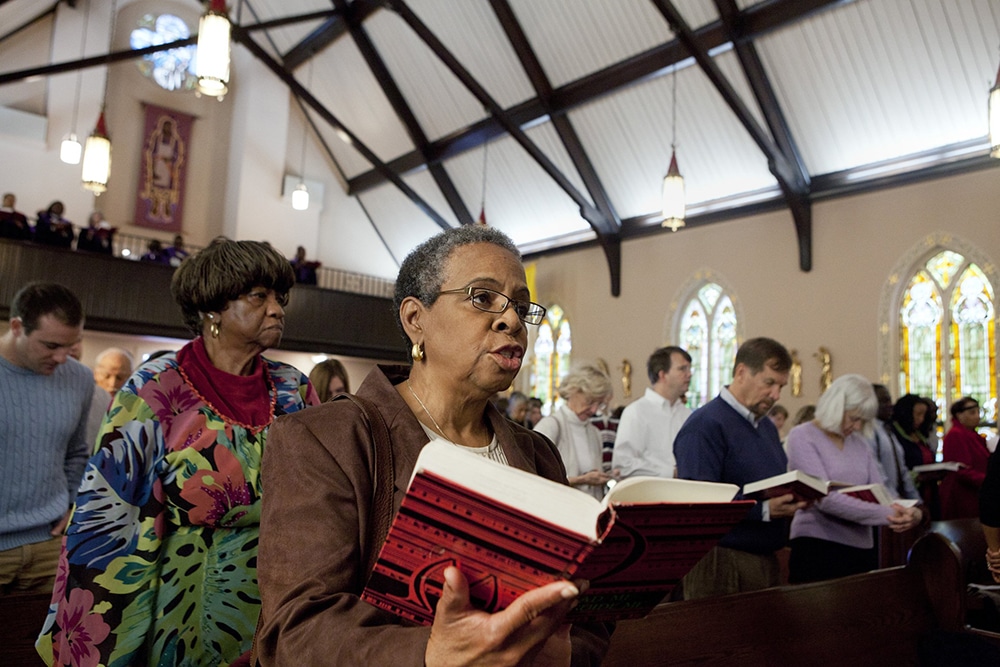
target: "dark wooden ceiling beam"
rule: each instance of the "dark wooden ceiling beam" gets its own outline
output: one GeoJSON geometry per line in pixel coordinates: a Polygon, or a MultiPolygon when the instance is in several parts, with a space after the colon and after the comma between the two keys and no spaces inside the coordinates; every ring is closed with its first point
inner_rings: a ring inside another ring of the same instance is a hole
{"type": "MultiPolygon", "coordinates": [[[[411,140],[421,154],[424,154],[430,142],[424,131],[382,57],[378,52],[357,16],[352,13],[345,16],[348,30],[356,46],[368,65],[397,116],[403,124],[411,140]]],[[[461,224],[472,224],[474,220],[468,208],[441,162],[429,163],[429,171],[452,211],[461,224]]],[[[339,9],[345,10],[346,0],[335,0],[339,9]]]]}
{"type": "MultiPolygon", "coordinates": [[[[531,123],[547,115],[560,115],[649,77],[654,76],[689,56],[687,49],[677,40],[672,40],[555,89],[548,102],[548,108],[537,98],[520,103],[507,110],[508,118],[520,125],[531,123]]],[[[744,35],[749,38],[757,37],[800,20],[823,9],[843,3],[848,0],[772,0],[756,4],[742,13],[744,35]]],[[[495,118],[487,118],[436,140],[429,148],[431,160],[444,160],[476,147],[506,132],[495,118]]],[[[720,20],[702,27],[694,32],[699,42],[710,50],[729,42],[729,35],[720,20]]],[[[385,180],[377,171],[371,170],[351,178],[348,183],[349,194],[356,194],[379,185],[385,180]]],[[[424,166],[423,156],[416,150],[390,161],[387,165],[397,173],[403,173],[424,166]]]]}
{"type": "Polygon", "coordinates": [[[810,188],[811,180],[780,104],[753,41],[743,35],[742,18],[735,0],[715,0],[716,6],[733,44],[742,69],[779,151],[785,158],[793,177],[792,182],[788,183],[785,195],[793,216],[799,251],[799,263],[801,271],[810,271],[812,264],[812,237],[810,188]]]}
{"type": "MultiPolygon", "coordinates": [[[[621,271],[620,237],[621,221],[585,148],[568,117],[564,115],[552,115],[551,119],[554,127],[599,212],[603,218],[600,225],[591,224],[605,253],[609,267],[612,296],[619,296],[621,271]]],[[[548,108],[553,88],[522,27],[507,0],[489,0],[493,10],[531,83],[540,102],[548,108]]]]}
{"type": "Polygon", "coordinates": [[[582,217],[592,224],[603,225],[609,224],[591,202],[586,199],[544,153],[530,140],[517,123],[512,120],[507,113],[407,5],[403,0],[387,0],[386,7],[394,10],[466,88],[488,111],[504,129],[569,197],[579,206],[582,217]]]}
{"type": "Polygon", "coordinates": [[[288,86],[290,90],[332,127],[349,138],[352,146],[357,151],[377,169],[424,213],[443,229],[453,228],[445,219],[403,181],[399,175],[391,171],[378,157],[375,153],[362,142],[328,109],[309,91],[297,81],[293,75],[252,39],[251,34],[234,25],[233,39],[242,44],[288,86]]]}
{"type": "MultiPolygon", "coordinates": [[[[293,71],[313,55],[322,51],[347,32],[347,16],[360,23],[383,5],[382,0],[356,0],[346,8],[344,14],[330,17],[283,55],[282,60],[289,71],[293,71]]],[[[331,5],[337,6],[337,0],[331,0],[331,5]]]]}

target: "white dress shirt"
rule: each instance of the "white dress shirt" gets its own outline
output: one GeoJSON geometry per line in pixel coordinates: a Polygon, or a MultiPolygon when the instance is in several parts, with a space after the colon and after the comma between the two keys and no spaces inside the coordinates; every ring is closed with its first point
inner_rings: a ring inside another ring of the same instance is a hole
{"type": "Polygon", "coordinates": [[[692,412],[680,398],[671,403],[651,388],[647,388],[643,396],[626,407],[622,414],[616,436],[612,460],[612,467],[619,470],[622,478],[638,475],[673,477],[675,466],[673,443],[678,431],[692,412]]]}

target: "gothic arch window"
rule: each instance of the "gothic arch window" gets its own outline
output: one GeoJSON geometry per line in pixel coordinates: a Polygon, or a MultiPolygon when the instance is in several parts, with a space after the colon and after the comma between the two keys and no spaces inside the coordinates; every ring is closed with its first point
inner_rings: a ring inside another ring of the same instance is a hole
{"type": "Polygon", "coordinates": [[[909,280],[902,291],[898,309],[898,394],[913,393],[932,398],[937,403],[939,415],[948,415],[947,410],[953,401],[967,394],[979,400],[984,412],[984,422],[995,423],[997,415],[996,330],[995,288],[983,268],[966,254],[952,249],[936,248],[911,271],[909,280]]]}
{"type": "Polygon", "coordinates": [[[716,280],[710,277],[697,280],[684,291],[687,297],[678,311],[674,340],[692,356],[692,378],[687,397],[689,407],[695,408],[711,400],[730,379],[738,343],[738,316],[732,293],[716,280]]]}
{"type": "Polygon", "coordinates": [[[572,343],[570,325],[561,307],[555,304],[547,309],[546,316],[538,328],[533,347],[533,362],[531,370],[531,395],[540,399],[543,404],[542,411],[546,416],[562,403],[556,393],[560,379],[569,371],[572,343]]]}

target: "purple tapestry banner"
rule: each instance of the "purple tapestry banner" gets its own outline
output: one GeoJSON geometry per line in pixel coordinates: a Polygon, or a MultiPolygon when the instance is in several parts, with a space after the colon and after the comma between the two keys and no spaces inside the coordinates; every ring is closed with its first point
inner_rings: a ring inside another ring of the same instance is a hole
{"type": "Polygon", "coordinates": [[[178,233],[182,231],[182,224],[187,153],[193,117],[187,114],[151,105],[145,105],[145,115],[140,172],[135,213],[135,225],[178,233]]]}

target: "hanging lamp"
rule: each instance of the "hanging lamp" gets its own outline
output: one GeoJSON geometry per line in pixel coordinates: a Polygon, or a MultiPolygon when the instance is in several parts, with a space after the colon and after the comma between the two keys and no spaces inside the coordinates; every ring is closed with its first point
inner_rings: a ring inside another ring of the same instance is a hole
{"type": "MultiPolygon", "coordinates": [[[[80,164],[83,148],[79,141],[76,133],[78,118],[78,112],[82,79],[82,71],[78,70],[76,74],[77,79],[75,90],[71,130],[62,141],[60,145],[60,158],[63,163],[75,165],[80,164]]],[[[83,27],[81,33],[81,44],[80,57],[82,61],[86,51],[86,39],[88,30],[90,5],[89,0],[84,9],[83,27]]]]}
{"type": "Polygon", "coordinates": [[[668,170],[663,180],[662,189],[662,211],[663,219],[662,226],[671,228],[675,233],[678,228],[685,226],[685,187],[684,180],[679,170],[676,157],[676,118],[677,98],[676,89],[677,84],[676,77],[677,73],[676,65],[673,72],[672,117],[672,126],[671,157],[668,170]]]}
{"type": "Polygon", "coordinates": [[[105,112],[102,107],[95,129],[87,139],[83,157],[82,182],[84,188],[93,192],[98,195],[106,191],[110,173],[111,153],[111,144],[106,127],[105,112]]]}
{"type": "MultiPolygon", "coordinates": [[[[293,210],[303,211],[308,209],[310,196],[304,178],[305,161],[307,134],[309,123],[309,119],[308,108],[300,102],[303,113],[303,128],[300,161],[300,182],[293,191],[291,197],[293,210]]],[[[309,70],[307,78],[307,89],[311,86],[313,62],[310,58],[309,65],[309,70]]]]}
{"type": "Polygon", "coordinates": [[[211,0],[209,8],[201,18],[199,24],[196,61],[197,89],[199,93],[215,97],[221,101],[228,91],[228,84],[230,72],[230,40],[232,27],[225,8],[225,0],[211,0]]]}

